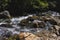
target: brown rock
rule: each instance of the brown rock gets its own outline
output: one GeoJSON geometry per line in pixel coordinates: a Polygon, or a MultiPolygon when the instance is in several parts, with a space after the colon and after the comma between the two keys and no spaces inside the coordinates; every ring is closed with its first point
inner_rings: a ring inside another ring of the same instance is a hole
{"type": "Polygon", "coordinates": [[[24,36],[24,32],[21,32],[19,35],[20,40],[24,40],[25,39],[24,36]]]}
{"type": "Polygon", "coordinates": [[[19,25],[24,26],[26,26],[28,24],[28,20],[25,19],[21,21],[19,25]]]}
{"type": "Polygon", "coordinates": [[[33,22],[32,26],[35,28],[44,28],[45,27],[45,23],[42,21],[38,22],[40,21],[37,21],[33,22]]]}
{"type": "Polygon", "coordinates": [[[60,29],[60,26],[54,25],[55,29],[58,30],[60,29]]]}
{"type": "Polygon", "coordinates": [[[37,19],[39,19],[39,17],[37,16],[31,16],[33,17],[28,17],[27,20],[32,21],[33,21],[37,19]]]}
{"type": "Polygon", "coordinates": [[[41,39],[37,36],[31,33],[27,32],[23,33],[19,33],[21,34],[19,35],[21,40],[22,40],[22,38],[25,40],[37,40],[41,39]]]}
{"type": "Polygon", "coordinates": [[[51,18],[44,16],[43,16],[39,18],[43,21],[47,21],[51,19],[51,18]]]}

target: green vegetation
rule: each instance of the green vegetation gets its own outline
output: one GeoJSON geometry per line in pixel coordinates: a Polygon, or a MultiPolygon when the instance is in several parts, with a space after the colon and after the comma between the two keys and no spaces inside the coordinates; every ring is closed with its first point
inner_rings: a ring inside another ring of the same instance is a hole
{"type": "Polygon", "coordinates": [[[0,11],[3,10],[5,10],[8,5],[10,1],[11,0],[0,0],[0,11]]]}
{"type": "Polygon", "coordinates": [[[39,0],[35,0],[31,3],[33,3],[33,7],[38,8],[47,8],[48,6],[48,2],[46,1],[39,0]]]}
{"type": "MultiPolygon", "coordinates": [[[[55,0],[54,1],[52,0],[53,1],[47,0],[0,0],[0,9],[3,8],[1,9],[6,9],[9,4],[10,6],[9,2],[10,3],[14,2],[15,4],[13,5],[19,6],[19,9],[21,6],[22,10],[26,9],[25,10],[29,9],[28,10],[31,8],[32,10],[32,8],[37,9],[35,8],[40,9],[40,8],[44,9],[47,8],[45,9],[49,8],[49,6],[50,4],[55,7],[56,6],[55,3],[56,3],[55,0]]],[[[11,5],[12,5],[12,4],[11,3],[11,5]]]]}

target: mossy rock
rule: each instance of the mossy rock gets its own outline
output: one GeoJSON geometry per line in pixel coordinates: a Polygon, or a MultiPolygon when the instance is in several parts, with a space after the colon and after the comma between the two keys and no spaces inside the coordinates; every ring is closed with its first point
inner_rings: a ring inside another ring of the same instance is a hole
{"type": "Polygon", "coordinates": [[[33,19],[39,19],[39,17],[37,16],[32,16],[33,19]]]}

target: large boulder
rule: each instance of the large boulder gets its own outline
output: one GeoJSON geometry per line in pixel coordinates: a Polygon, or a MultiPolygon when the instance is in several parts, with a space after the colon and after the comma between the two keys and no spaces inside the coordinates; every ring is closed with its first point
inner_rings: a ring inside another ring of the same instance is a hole
{"type": "Polygon", "coordinates": [[[21,32],[19,35],[20,40],[48,40],[46,39],[52,40],[56,40],[57,39],[57,35],[54,33],[50,32],[46,30],[41,30],[43,31],[35,33],[25,32],[21,32]]]}
{"type": "Polygon", "coordinates": [[[20,33],[19,36],[21,40],[39,40],[41,39],[37,36],[31,33],[27,32],[22,32],[24,33],[20,33]]]}

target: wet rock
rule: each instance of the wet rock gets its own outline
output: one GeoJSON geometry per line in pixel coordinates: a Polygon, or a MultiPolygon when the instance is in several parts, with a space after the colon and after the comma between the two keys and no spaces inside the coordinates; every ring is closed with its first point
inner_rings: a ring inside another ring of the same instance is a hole
{"type": "Polygon", "coordinates": [[[35,20],[34,20],[32,25],[34,29],[35,28],[44,28],[45,27],[45,23],[43,21],[35,20]]]}
{"type": "Polygon", "coordinates": [[[1,38],[4,38],[2,39],[10,37],[12,34],[13,33],[9,31],[4,29],[0,29],[0,34],[1,38]]]}
{"type": "Polygon", "coordinates": [[[45,22],[47,22],[47,20],[50,24],[54,25],[57,25],[57,22],[50,17],[46,16],[42,16],[40,19],[45,22]]]}
{"type": "Polygon", "coordinates": [[[51,19],[51,18],[47,16],[48,17],[44,16],[41,16],[40,19],[41,20],[46,22],[47,21],[51,19]]]}
{"type": "Polygon", "coordinates": [[[27,20],[29,21],[33,21],[35,20],[31,17],[28,17],[27,20]]]}
{"type": "Polygon", "coordinates": [[[57,22],[52,19],[47,21],[49,22],[49,23],[53,25],[57,25],[57,22]]]}
{"type": "Polygon", "coordinates": [[[3,19],[7,19],[8,18],[9,19],[11,17],[9,13],[10,12],[6,10],[1,12],[0,13],[0,19],[3,18],[3,19]]]}
{"type": "Polygon", "coordinates": [[[8,24],[1,24],[0,27],[2,27],[13,28],[12,25],[8,24]]]}
{"type": "Polygon", "coordinates": [[[21,18],[21,17],[20,18],[17,18],[12,21],[9,22],[9,21],[6,21],[7,22],[7,24],[3,24],[3,23],[0,26],[3,27],[4,29],[8,29],[8,31],[12,31],[12,33],[11,32],[7,32],[5,30],[0,31],[0,34],[3,35],[6,38],[6,37],[8,38],[9,37],[9,39],[12,39],[12,40],[47,40],[48,39],[48,40],[56,40],[58,36],[60,36],[60,26],[59,25],[57,25],[56,21],[49,17],[48,16],[36,16],[36,15],[33,15],[33,16],[26,16],[26,17],[23,17],[21,18]],[[24,31],[24,32],[20,32],[21,29],[20,28],[21,27],[21,28],[24,27],[25,29],[21,31],[24,31]],[[48,30],[45,29],[46,25],[48,25],[48,30]],[[18,36],[14,36],[14,34],[19,34],[18,36]],[[10,29],[10,27],[14,26],[13,30],[12,28],[10,29]],[[12,25],[10,25],[10,22],[12,22],[12,25]],[[31,29],[27,29],[28,27],[31,28],[31,29]],[[32,28],[35,28],[35,29],[32,29],[32,28]],[[12,37],[11,34],[13,34],[12,37]],[[21,21],[20,19],[22,19],[21,21]],[[15,29],[16,27],[17,29],[15,29]],[[40,28],[39,30],[38,28],[40,28]],[[30,34],[29,32],[31,32],[30,34]],[[14,23],[16,23],[14,24],[14,23]],[[51,24],[51,25],[50,25],[51,24]],[[8,27],[8,28],[7,28],[8,27]],[[38,29],[38,30],[37,29],[38,29]],[[43,30],[44,29],[44,30],[43,30]],[[42,30],[42,31],[41,30],[42,30]],[[19,33],[20,33],[20,34],[19,33]]]}
{"type": "Polygon", "coordinates": [[[8,38],[9,37],[13,34],[12,33],[11,31],[6,31],[6,32],[3,36],[8,38]]]}
{"type": "Polygon", "coordinates": [[[28,20],[25,19],[23,20],[19,23],[19,25],[24,26],[26,26],[28,24],[28,20]]]}
{"type": "Polygon", "coordinates": [[[7,38],[0,36],[0,40],[7,40],[7,38]]]}
{"type": "Polygon", "coordinates": [[[32,21],[33,21],[37,19],[39,19],[39,17],[37,16],[31,16],[33,17],[28,17],[27,20],[32,21]]]}

